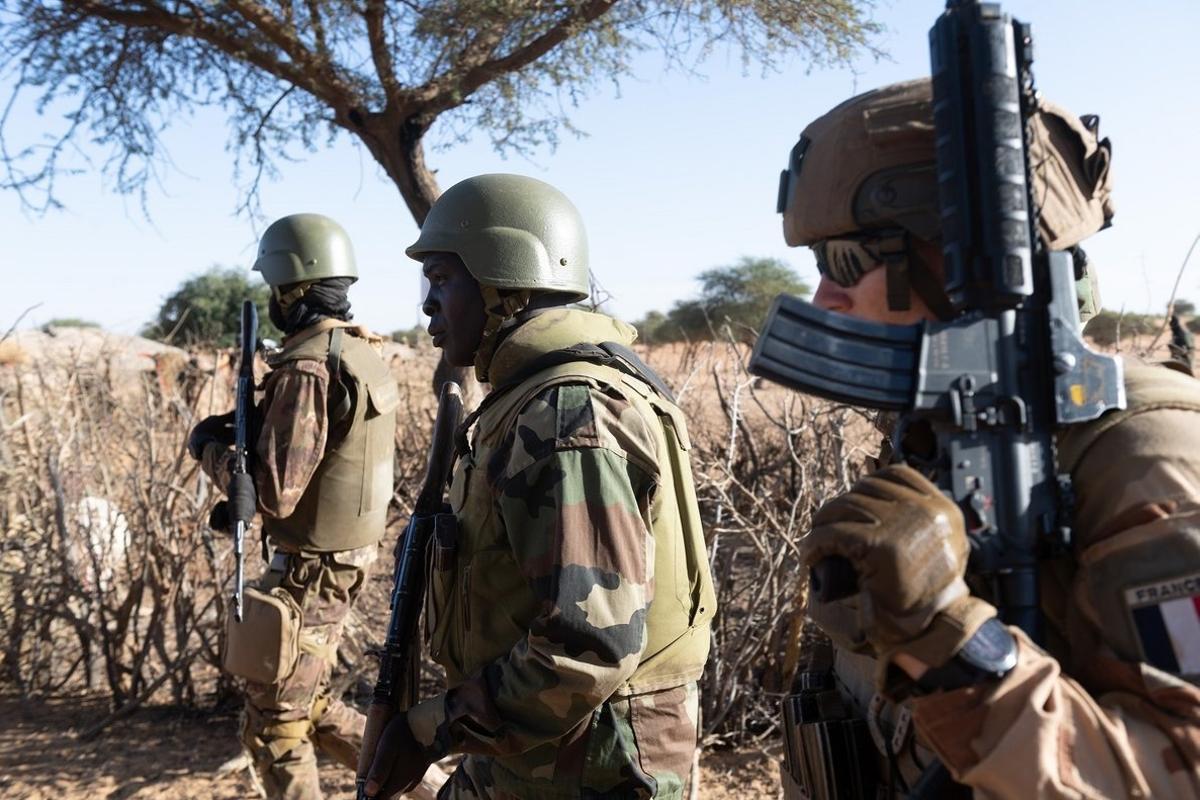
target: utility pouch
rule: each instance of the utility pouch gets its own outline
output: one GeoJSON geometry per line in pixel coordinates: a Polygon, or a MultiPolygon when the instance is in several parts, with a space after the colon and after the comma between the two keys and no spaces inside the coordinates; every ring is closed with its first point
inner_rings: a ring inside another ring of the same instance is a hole
{"type": "Polygon", "coordinates": [[[789,786],[785,779],[785,796],[804,798],[808,800],[875,800],[879,785],[878,754],[872,741],[866,719],[848,719],[844,706],[828,672],[808,672],[800,676],[801,690],[784,698],[783,705],[785,744],[785,768],[794,786],[789,786]]]}
{"type": "Polygon", "coordinates": [[[247,586],[244,593],[244,617],[242,622],[236,622],[231,610],[226,619],[226,644],[222,667],[229,673],[258,684],[275,684],[289,676],[295,667],[300,651],[301,608],[286,590],[278,587],[267,593],[247,586]]]}

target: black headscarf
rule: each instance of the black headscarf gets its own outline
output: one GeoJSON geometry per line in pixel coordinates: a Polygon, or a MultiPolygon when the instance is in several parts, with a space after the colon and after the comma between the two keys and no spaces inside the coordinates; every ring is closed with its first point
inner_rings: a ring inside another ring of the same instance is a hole
{"type": "Polygon", "coordinates": [[[269,300],[269,315],[272,323],[287,336],[315,324],[324,318],[332,318],[347,322],[353,318],[347,296],[348,289],[355,279],[347,277],[323,279],[308,287],[303,296],[291,304],[285,314],[274,295],[269,300]]]}

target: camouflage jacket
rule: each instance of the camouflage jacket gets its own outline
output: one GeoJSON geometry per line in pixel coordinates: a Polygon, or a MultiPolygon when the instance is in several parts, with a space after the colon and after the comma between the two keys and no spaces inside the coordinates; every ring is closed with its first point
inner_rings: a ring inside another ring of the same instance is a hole
{"type": "MultiPolygon", "coordinates": [[[[715,607],[701,537],[699,567],[680,566],[684,596],[676,600],[677,585],[656,571],[688,548],[682,541],[656,563],[659,543],[672,515],[698,518],[688,472],[682,496],[671,473],[674,454],[663,453],[662,421],[642,411],[611,381],[574,378],[541,389],[536,379],[531,399],[516,406],[506,422],[485,412],[456,468],[450,495],[458,526],[455,542],[439,533],[432,559],[426,613],[432,655],[447,667],[448,692],[419,703],[409,713],[410,727],[434,757],[457,751],[484,757],[472,759],[473,782],[483,777],[500,796],[562,798],[591,796],[681,797],[694,752],[698,717],[695,684],[707,655],[708,621],[715,607]],[[667,653],[672,660],[653,682],[637,689],[630,680],[667,653]],[[667,638],[654,627],[673,624],[651,610],[657,593],[678,627],[667,638]],[[693,598],[690,586],[708,586],[693,598]]],[[[515,329],[498,348],[490,373],[499,385],[540,354],[581,342],[633,341],[630,327],[596,314],[556,308],[515,329]]]]}
{"type": "MultiPolygon", "coordinates": [[[[264,379],[259,432],[255,444],[254,473],[259,509],[262,513],[277,517],[289,517],[303,495],[323,456],[328,433],[327,406],[329,375],[325,363],[311,360],[290,362],[270,371],[264,379]]],[[[201,463],[205,471],[218,487],[228,487],[233,461],[233,449],[210,443],[205,449],[201,463]]]]}

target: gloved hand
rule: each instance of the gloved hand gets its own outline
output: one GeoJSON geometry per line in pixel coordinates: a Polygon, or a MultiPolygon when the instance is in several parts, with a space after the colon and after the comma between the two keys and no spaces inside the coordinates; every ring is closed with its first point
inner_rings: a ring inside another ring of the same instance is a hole
{"type": "Polygon", "coordinates": [[[197,461],[201,460],[206,445],[211,442],[227,446],[234,444],[236,435],[234,425],[235,412],[231,411],[225,414],[210,416],[195,425],[190,433],[187,445],[189,454],[197,461]]]}
{"type": "Polygon", "coordinates": [[[406,714],[400,713],[391,719],[380,737],[372,764],[367,775],[366,793],[369,797],[383,800],[411,790],[421,781],[431,761],[425,751],[415,739],[408,723],[406,714]]]}
{"type": "Polygon", "coordinates": [[[857,577],[857,595],[832,602],[810,599],[810,613],[836,642],[861,652],[871,652],[882,660],[877,682],[882,688],[889,663],[902,652],[931,667],[943,666],[996,610],[989,604],[970,595],[964,579],[969,549],[960,510],[918,471],[903,465],[892,465],[859,481],[851,491],[825,504],[814,517],[812,530],[802,542],[804,562],[810,569],[827,558],[840,557],[848,561],[857,577]]]}

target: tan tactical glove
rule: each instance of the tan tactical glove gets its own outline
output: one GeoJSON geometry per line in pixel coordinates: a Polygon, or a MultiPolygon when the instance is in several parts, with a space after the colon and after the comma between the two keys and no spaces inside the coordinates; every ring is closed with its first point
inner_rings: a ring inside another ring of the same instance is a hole
{"type": "Polygon", "coordinates": [[[907,653],[930,667],[941,667],[997,612],[991,605],[970,595],[964,579],[969,549],[960,510],[920,473],[905,465],[893,465],[859,481],[851,491],[827,503],[815,514],[813,530],[803,539],[803,556],[810,569],[832,556],[844,558],[855,571],[858,593],[849,598],[826,603],[815,597],[810,602],[810,614],[836,642],[861,652],[873,652],[881,661],[877,682],[882,689],[886,683],[887,667],[898,653],[907,653]]]}

